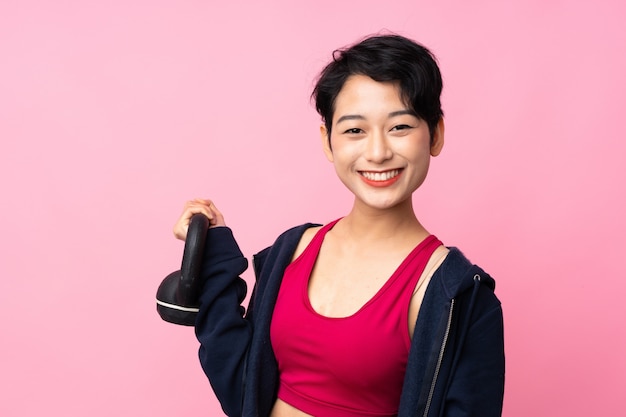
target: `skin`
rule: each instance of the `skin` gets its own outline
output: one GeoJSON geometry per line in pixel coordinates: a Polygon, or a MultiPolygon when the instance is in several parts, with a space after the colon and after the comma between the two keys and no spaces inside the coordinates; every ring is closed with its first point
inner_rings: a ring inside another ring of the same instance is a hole
{"type": "MultiPolygon", "coordinates": [[[[444,144],[444,125],[441,119],[432,139],[427,123],[413,114],[403,101],[397,84],[388,82],[382,83],[362,75],[353,75],[346,81],[336,100],[330,138],[323,124],[320,128],[323,150],[328,160],[332,163],[339,178],[355,197],[349,214],[339,221],[326,235],[309,282],[309,296],[311,304],[318,313],[330,317],[345,317],[356,313],[384,284],[405,258],[429,233],[416,217],[411,196],[426,179],[431,157],[439,155],[444,144]]],[[[184,241],[191,216],[196,213],[204,213],[209,218],[212,227],[225,225],[224,218],[212,201],[197,199],[187,203],[181,216],[174,227],[174,235],[184,241]]],[[[304,417],[309,416],[278,399],[274,407],[271,417],[304,417]]],[[[408,321],[408,333],[412,335],[423,293],[416,292],[411,300],[408,321]]],[[[313,227],[305,232],[294,254],[294,259],[305,249],[318,229],[313,227]]],[[[440,261],[447,251],[443,246],[435,252],[440,261]]],[[[432,260],[426,271],[431,270],[438,265],[432,260]]]]}

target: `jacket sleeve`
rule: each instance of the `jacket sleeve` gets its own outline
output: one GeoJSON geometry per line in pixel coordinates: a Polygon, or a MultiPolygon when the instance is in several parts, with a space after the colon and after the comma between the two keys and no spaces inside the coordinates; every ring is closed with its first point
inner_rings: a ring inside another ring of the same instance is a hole
{"type": "Polygon", "coordinates": [[[241,252],[230,229],[226,227],[208,229],[202,272],[203,287],[200,299],[200,305],[195,326],[196,336],[200,343],[199,356],[202,367],[225,413],[229,416],[237,416],[241,414],[245,362],[252,331],[249,321],[244,318],[244,307],[240,306],[246,294],[246,282],[239,277],[247,268],[248,262],[241,252]]]}
{"type": "Polygon", "coordinates": [[[456,363],[446,397],[443,415],[447,417],[500,417],[502,413],[505,369],[503,330],[503,320],[501,304],[494,294],[492,290],[483,285],[479,285],[478,292],[469,325],[461,343],[462,348],[458,351],[455,359],[456,363]]]}

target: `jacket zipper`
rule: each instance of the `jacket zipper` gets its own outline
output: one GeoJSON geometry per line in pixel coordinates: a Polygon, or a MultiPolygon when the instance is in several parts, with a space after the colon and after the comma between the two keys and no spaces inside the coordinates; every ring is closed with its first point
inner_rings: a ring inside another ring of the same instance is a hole
{"type": "Polygon", "coordinates": [[[443,359],[443,357],[450,331],[454,307],[455,303],[455,299],[452,299],[448,318],[445,332],[440,351],[431,386],[423,417],[427,417],[431,404],[434,393],[435,386],[437,381],[443,359]]]}

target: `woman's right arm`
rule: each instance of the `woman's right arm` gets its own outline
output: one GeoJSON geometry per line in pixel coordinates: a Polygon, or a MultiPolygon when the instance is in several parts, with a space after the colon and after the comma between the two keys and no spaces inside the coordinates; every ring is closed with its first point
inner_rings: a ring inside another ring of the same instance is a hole
{"type": "Polygon", "coordinates": [[[230,416],[240,415],[242,402],[245,361],[252,333],[251,324],[243,317],[245,311],[241,304],[246,294],[246,282],[239,277],[247,268],[248,262],[241,252],[230,229],[226,227],[223,216],[210,200],[194,200],[186,204],[183,213],[174,227],[176,237],[184,240],[191,216],[197,213],[203,213],[209,218],[211,226],[207,233],[201,278],[203,282],[199,312],[196,319],[195,332],[200,343],[199,356],[202,367],[225,413],[230,416]]]}

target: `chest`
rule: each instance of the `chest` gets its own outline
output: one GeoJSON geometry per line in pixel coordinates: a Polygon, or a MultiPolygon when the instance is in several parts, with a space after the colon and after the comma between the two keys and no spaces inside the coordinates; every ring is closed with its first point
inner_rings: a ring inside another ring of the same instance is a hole
{"type": "Polygon", "coordinates": [[[313,309],[321,315],[328,317],[345,317],[353,315],[378,293],[402,263],[407,254],[399,251],[387,253],[373,251],[365,252],[357,251],[349,252],[338,250],[332,247],[322,247],[312,269],[308,280],[307,293],[309,301],[313,309]]]}

